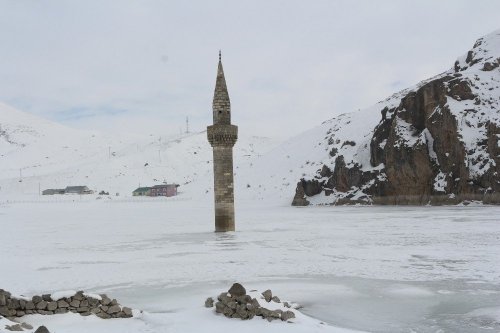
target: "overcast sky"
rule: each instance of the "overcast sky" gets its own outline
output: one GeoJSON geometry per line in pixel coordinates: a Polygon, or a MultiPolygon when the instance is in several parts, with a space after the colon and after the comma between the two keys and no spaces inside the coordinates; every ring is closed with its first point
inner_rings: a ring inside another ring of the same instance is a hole
{"type": "Polygon", "coordinates": [[[456,58],[470,49],[476,39],[500,27],[500,0],[358,1],[284,1],[265,0],[237,1],[62,0],[56,1],[32,0],[0,0],[0,100],[22,110],[75,127],[114,131],[178,133],[189,116],[191,130],[200,131],[213,121],[211,107],[219,49],[222,49],[223,61],[232,107],[233,123],[240,127],[240,132],[286,138],[313,127],[338,114],[369,106],[399,90],[451,68],[456,58]]]}

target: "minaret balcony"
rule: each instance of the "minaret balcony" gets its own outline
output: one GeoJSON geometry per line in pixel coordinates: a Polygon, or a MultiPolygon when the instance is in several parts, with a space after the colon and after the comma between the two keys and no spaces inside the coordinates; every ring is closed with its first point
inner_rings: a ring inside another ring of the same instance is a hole
{"type": "Polygon", "coordinates": [[[236,143],[238,135],[238,127],[234,125],[228,124],[216,124],[207,127],[207,134],[208,140],[212,147],[218,146],[222,146],[231,147],[236,143]]]}

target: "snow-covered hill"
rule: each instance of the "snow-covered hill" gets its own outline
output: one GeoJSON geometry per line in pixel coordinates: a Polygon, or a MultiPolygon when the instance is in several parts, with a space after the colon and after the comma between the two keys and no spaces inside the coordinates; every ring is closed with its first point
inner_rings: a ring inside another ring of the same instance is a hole
{"type": "MultiPolygon", "coordinates": [[[[147,186],[169,182],[181,184],[179,190],[185,198],[210,198],[213,180],[212,175],[212,150],[206,138],[206,132],[192,133],[174,136],[129,136],[128,134],[118,137],[97,132],[89,132],[68,128],[17,110],[4,104],[0,104],[0,197],[5,200],[39,194],[39,189],[54,188],[63,188],[69,185],[86,185],[97,191],[105,190],[113,195],[130,196],[133,190],[140,185],[147,186]]],[[[276,145],[278,141],[262,137],[247,136],[243,134],[238,141],[235,151],[235,173],[243,165],[249,164],[252,159],[262,154],[276,145]]]]}

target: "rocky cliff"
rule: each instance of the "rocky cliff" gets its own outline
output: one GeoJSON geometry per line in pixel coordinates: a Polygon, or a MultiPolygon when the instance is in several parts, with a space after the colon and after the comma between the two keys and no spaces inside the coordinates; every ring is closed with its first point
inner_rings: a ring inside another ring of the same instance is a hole
{"type": "Polygon", "coordinates": [[[318,130],[323,131],[321,142],[316,142],[323,154],[320,160],[306,162],[315,166],[315,172],[305,173],[298,183],[292,205],[373,203],[378,204],[452,204],[470,200],[478,200],[488,203],[500,204],[500,29],[478,40],[467,54],[459,58],[450,70],[394,95],[366,110],[341,115],[326,122],[318,130]]]}

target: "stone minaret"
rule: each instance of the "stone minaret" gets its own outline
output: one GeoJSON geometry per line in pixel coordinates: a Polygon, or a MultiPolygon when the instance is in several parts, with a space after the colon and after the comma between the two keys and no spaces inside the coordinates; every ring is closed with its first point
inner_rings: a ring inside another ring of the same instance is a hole
{"type": "Polygon", "coordinates": [[[207,132],[208,140],[213,148],[214,182],[215,216],[215,232],[235,231],[234,202],[233,157],[233,147],[237,139],[237,126],[231,124],[231,117],[230,102],[223,70],[220,50],[216,82],[213,100],[213,125],[207,127],[207,132]]]}

